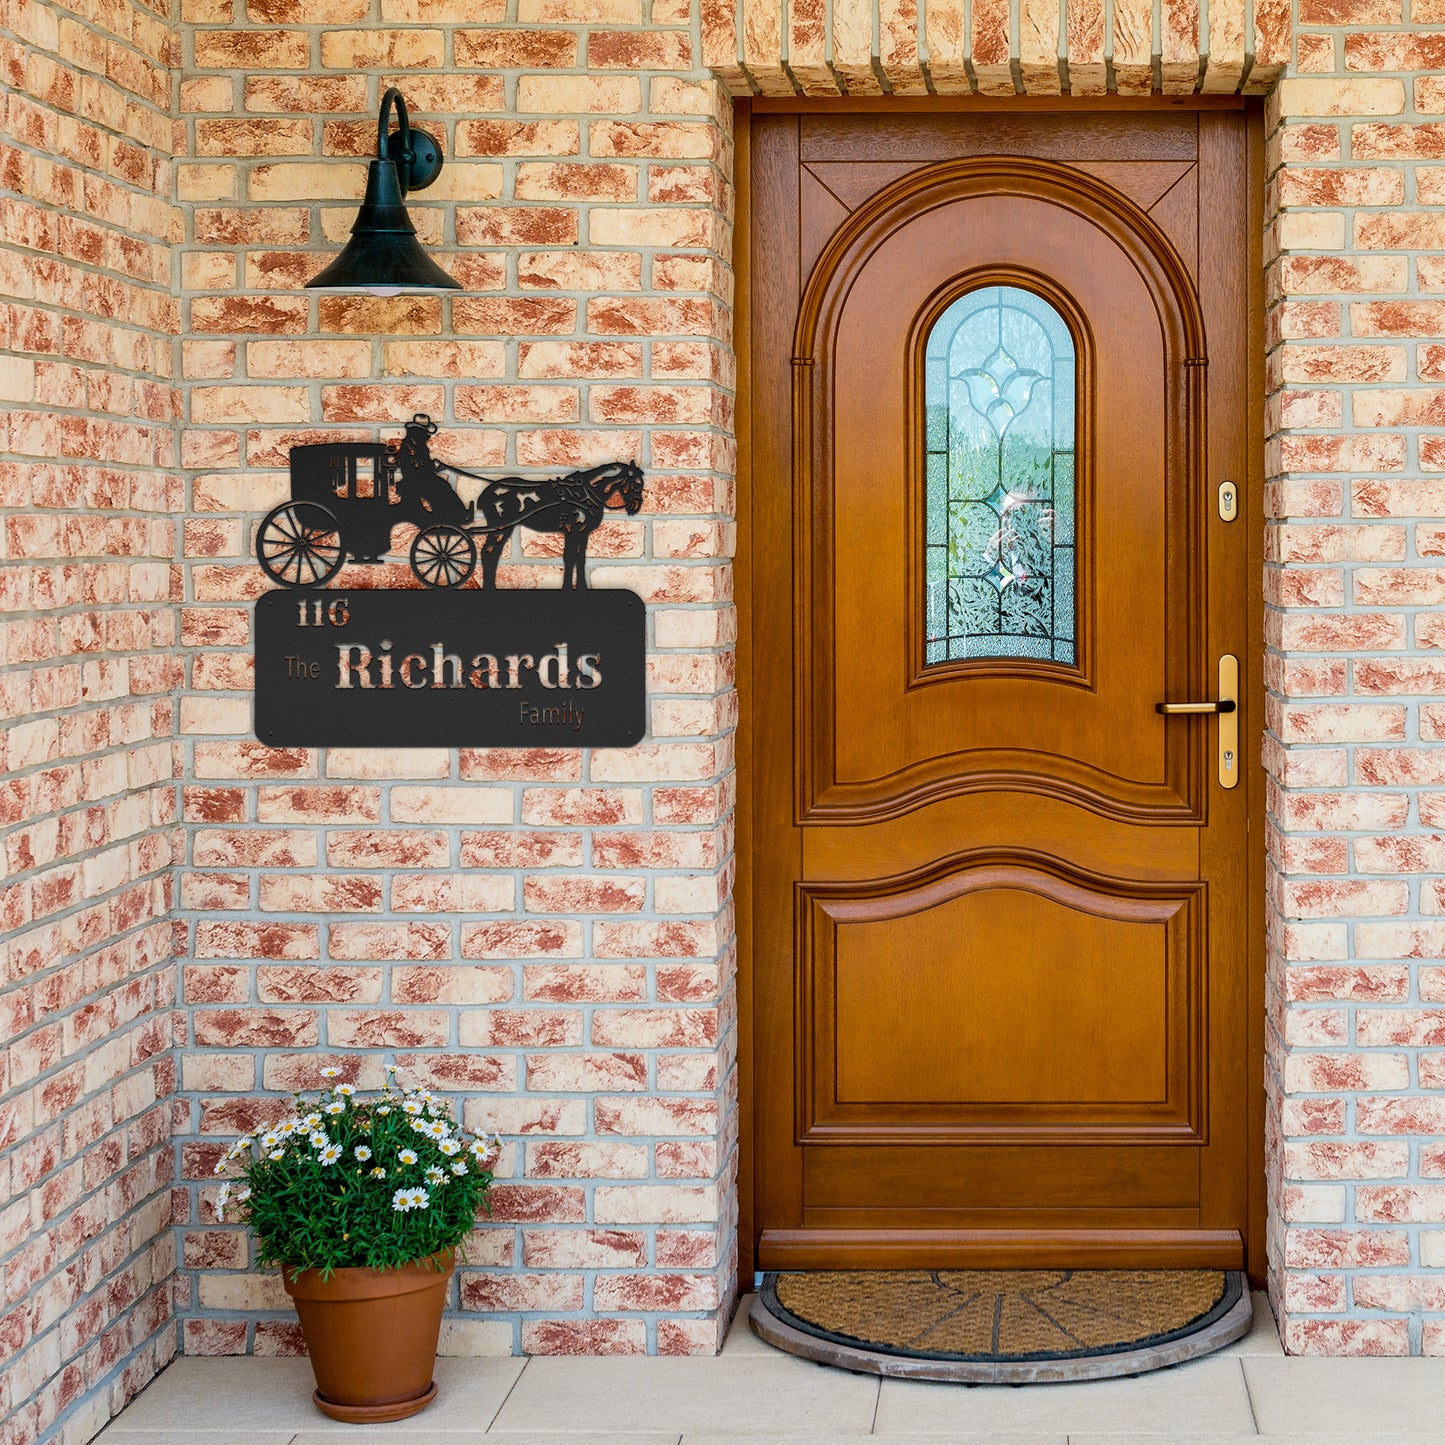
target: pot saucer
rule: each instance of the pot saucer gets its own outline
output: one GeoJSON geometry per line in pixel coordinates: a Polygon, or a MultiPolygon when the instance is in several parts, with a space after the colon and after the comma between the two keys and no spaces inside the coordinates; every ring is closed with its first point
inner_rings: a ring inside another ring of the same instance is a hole
{"type": "Polygon", "coordinates": [[[329,1418],[348,1423],[385,1423],[407,1418],[418,1413],[433,1401],[437,1394],[437,1384],[433,1380],[427,1390],[420,1395],[403,1400],[367,1405],[353,1405],[333,1401],[322,1395],[319,1389],[313,1391],[313,1400],[319,1410],[329,1418]]]}

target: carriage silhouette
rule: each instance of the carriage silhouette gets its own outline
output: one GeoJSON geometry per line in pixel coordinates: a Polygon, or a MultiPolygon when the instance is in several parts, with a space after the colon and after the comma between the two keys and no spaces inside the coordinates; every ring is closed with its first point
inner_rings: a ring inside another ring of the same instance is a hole
{"type": "Polygon", "coordinates": [[[265,574],[283,587],[321,587],[348,561],[378,564],[389,550],[394,526],[407,523],[418,528],[409,553],[410,570],[425,587],[459,587],[472,576],[480,556],[483,587],[495,587],[498,562],[515,527],[563,535],[563,589],[587,587],[585,564],[589,538],[610,508],[637,514],[642,503],[643,473],[634,463],[611,463],[540,482],[513,477],[490,479],[431,457],[427,442],[437,428],[425,414],[417,414],[397,444],[337,442],[295,446],[290,453],[291,497],[265,516],[257,533],[256,556],[265,574]],[[485,486],[472,507],[458,497],[451,476],[472,478],[485,486]]]}

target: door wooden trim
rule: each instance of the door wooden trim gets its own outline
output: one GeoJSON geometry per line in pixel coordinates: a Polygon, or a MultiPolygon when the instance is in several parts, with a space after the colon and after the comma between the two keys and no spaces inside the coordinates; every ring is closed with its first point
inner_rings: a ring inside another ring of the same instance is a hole
{"type": "MultiPolygon", "coordinates": [[[[739,1037],[739,1281],[745,1290],[769,1245],[788,1241],[757,1240],[754,1147],[757,1111],[775,1108],[779,1101],[756,1098],[753,1073],[756,1025],[752,959],[754,800],[766,760],[758,758],[754,742],[755,676],[752,638],[756,614],[768,601],[753,597],[751,504],[754,454],[752,348],[752,317],[772,300],[766,261],[755,267],[748,242],[753,201],[751,177],[751,121],[754,113],[956,114],[962,112],[1018,113],[1246,110],[1250,134],[1246,232],[1250,277],[1247,454],[1238,460],[1244,495],[1240,523],[1249,529],[1249,576],[1259,579],[1263,570],[1263,427],[1265,306],[1262,233],[1265,172],[1262,107],[1234,96],[1120,100],[1116,98],[913,99],[743,100],[735,106],[735,346],[738,366],[737,483],[738,547],[735,568],[738,626],[737,658],[740,711],[737,736],[738,786],[736,822],[739,1037]]],[[[1180,1245],[1198,1253],[1198,1265],[1238,1262],[1245,1256],[1252,1281],[1264,1280],[1266,1227],[1264,1058],[1265,864],[1263,789],[1252,747],[1259,728],[1253,723],[1249,746],[1256,786],[1249,788],[1248,1006],[1249,1142],[1247,1247],[1231,1232],[1161,1233],[1152,1242],[1138,1234],[1129,1241],[1129,1258],[1142,1261],[1156,1244],[1160,1260],[1177,1259],[1180,1245]]],[[[904,1238],[842,1230],[831,1236],[809,1231],[819,1255],[810,1267],[885,1266],[905,1245],[904,1238]]],[[[1243,659],[1246,717],[1263,719],[1263,601],[1260,587],[1250,587],[1247,606],[1249,633],[1256,643],[1243,659]]],[[[1104,1265],[1119,1242],[1116,1231],[1085,1231],[1060,1242],[1057,1262],[1088,1260],[1104,1265]]],[[[1005,1232],[989,1231],[986,1245],[1002,1264],[1026,1262],[1011,1255],[1005,1232]]],[[[962,1241],[950,1230],[963,1258],[977,1259],[985,1241],[962,1241]]],[[[1038,1253],[1036,1232],[1029,1262],[1051,1263],[1038,1253]]]]}
{"type": "Polygon", "coordinates": [[[761,1237],[756,1252],[759,1268],[768,1268],[771,1255],[787,1259],[789,1269],[910,1269],[919,1243],[926,1245],[940,1268],[1097,1268],[1132,1267],[1238,1269],[1244,1264],[1244,1243],[1236,1231],[1056,1230],[1048,1233],[999,1230],[938,1232],[935,1238],[925,1231],[812,1230],[805,1231],[767,1230],[761,1237]]]}

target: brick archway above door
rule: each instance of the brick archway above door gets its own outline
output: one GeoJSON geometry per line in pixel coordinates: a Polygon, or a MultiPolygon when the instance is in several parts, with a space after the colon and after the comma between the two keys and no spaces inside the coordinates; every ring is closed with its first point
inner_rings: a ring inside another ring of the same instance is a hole
{"type": "Polygon", "coordinates": [[[702,0],[702,60],[736,95],[811,96],[1040,95],[1267,94],[1290,61],[1291,7],[1288,0],[1213,0],[1206,13],[1198,0],[1116,0],[1111,9],[1096,0],[934,0],[844,0],[712,0],[702,0]]]}

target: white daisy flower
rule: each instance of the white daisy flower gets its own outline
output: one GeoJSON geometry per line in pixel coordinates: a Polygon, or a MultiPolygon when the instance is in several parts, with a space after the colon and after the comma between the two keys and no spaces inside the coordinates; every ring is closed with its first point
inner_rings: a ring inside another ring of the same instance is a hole
{"type": "Polygon", "coordinates": [[[428,1123],[423,1119],[413,1118],[409,1121],[412,1129],[417,1132],[422,1133],[428,1132],[428,1123]]]}
{"type": "Polygon", "coordinates": [[[235,1199],[238,1204],[248,1201],[251,1196],[252,1190],[248,1187],[244,1187],[236,1193],[235,1199]]]}
{"type": "Polygon", "coordinates": [[[450,1167],[452,1174],[459,1177],[467,1175],[469,1171],[465,1162],[459,1159],[453,1162],[450,1167]]]}
{"type": "Polygon", "coordinates": [[[444,1121],[434,1120],[425,1126],[425,1132],[430,1135],[433,1139],[440,1140],[448,1137],[449,1133],[448,1125],[444,1121]]]}
{"type": "Polygon", "coordinates": [[[410,1115],[420,1115],[424,1109],[424,1104],[413,1098],[408,1098],[403,1104],[403,1110],[410,1115]]]}
{"type": "Polygon", "coordinates": [[[322,1121],[322,1116],[319,1112],[313,1111],[301,1120],[301,1127],[306,1130],[313,1130],[317,1128],[322,1121]]]}
{"type": "Polygon", "coordinates": [[[279,1161],[285,1158],[285,1152],[281,1149],[276,1149],[269,1153],[267,1157],[273,1161],[279,1161]]]}
{"type": "Polygon", "coordinates": [[[418,1160],[418,1155],[412,1150],[408,1148],[403,1148],[398,1155],[398,1159],[400,1163],[407,1166],[414,1165],[418,1160]]]}
{"type": "Polygon", "coordinates": [[[365,1145],[359,1145],[354,1150],[354,1156],[358,1162],[365,1162],[371,1158],[372,1152],[369,1146],[365,1145]]]}
{"type": "Polygon", "coordinates": [[[453,1138],[448,1137],[439,1141],[439,1149],[444,1155],[451,1156],[459,1153],[463,1147],[460,1142],[453,1138]]]}
{"type": "Polygon", "coordinates": [[[320,1071],[323,1078],[334,1078],[339,1077],[341,1070],[337,1067],[332,1066],[324,1068],[320,1071]]]}
{"type": "Polygon", "coordinates": [[[283,1135],[289,1136],[295,1133],[300,1127],[300,1121],[294,1117],[283,1122],[278,1128],[277,1132],[283,1135]]]}
{"type": "Polygon", "coordinates": [[[501,1145],[500,1135],[494,1134],[488,1137],[477,1138],[471,1145],[469,1151],[478,1162],[484,1162],[500,1155],[501,1145]]]}
{"type": "Polygon", "coordinates": [[[398,1072],[400,1066],[394,1063],[390,1063],[385,1066],[386,1073],[389,1075],[393,1075],[398,1072]]]}
{"type": "Polygon", "coordinates": [[[224,1173],[227,1163],[232,1156],[229,1154],[217,1162],[213,1170],[213,1175],[219,1177],[224,1173]]]}
{"type": "Polygon", "coordinates": [[[340,1084],[335,1087],[333,1092],[338,1095],[344,1097],[349,1097],[356,1093],[355,1086],[350,1084],[340,1084]]]}
{"type": "Polygon", "coordinates": [[[393,1111],[389,1105],[381,1105],[376,1111],[379,1116],[386,1116],[388,1115],[393,1111]]]}
{"type": "Polygon", "coordinates": [[[341,1114],[345,1109],[345,1103],[340,1100],[334,1100],[325,1106],[324,1112],[329,1115],[334,1116],[341,1114]]]}
{"type": "Polygon", "coordinates": [[[370,1176],[379,1179],[384,1179],[388,1176],[385,1168],[380,1166],[374,1166],[370,1172],[370,1176]]]}
{"type": "Polygon", "coordinates": [[[339,1144],[332,1144],[320,1152],[320,1162],[324,1165],[329,1165],[334,1163],[341,1157],[342,1149],[339,1144]]]}
{"type": "Polygon", "coordinates": [[[439,1185],[446,1182],[446,1175],[438,1166],[429,1166],[425,1172],[425,1176],[428,1182],[434,1186],[439,1185]]]}
{"type": "Polygon", "coordinates": [[[392,1207],[395,1212],[408,1212],[417,1207],[415,1200],[415,1191],[404,1188],[394,1192],[392,1199],[392,1207]]]}
{"type": "Polygon", "coordinates": [[[325,1148],[330,1142],[328,1136],[321,1129],[316,1129],[311,1132],[309,1136],[309,1141],[313,1147],[320,1149],[325,1148]]]}
{"type": "Polygon", "coordinates": [[[261,1138],[260,1143],[261,1147],[268,1150],[274,1148],[280,1141],[280,1135],[273,1130],[268,1132],[261,1138]]]}

